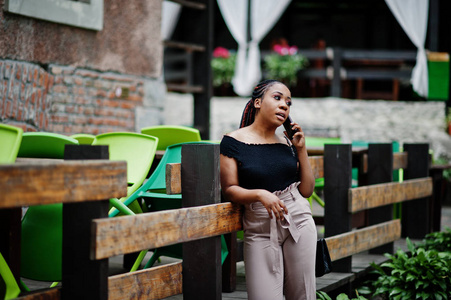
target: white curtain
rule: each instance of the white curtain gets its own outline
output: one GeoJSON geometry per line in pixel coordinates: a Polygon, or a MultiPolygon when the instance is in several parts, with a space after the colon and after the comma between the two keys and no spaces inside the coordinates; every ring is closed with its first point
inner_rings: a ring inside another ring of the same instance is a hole
{"type": "Polygon", "coordinates": [[[161,34],[162,40],[169,40],[172,35],[178,21],[180,13],[181,8],[181,4],[175,3],[171,1],[163,1],[162,6],[161,34]]]}
{"type": "Polygon", "coordinates": [[[248,96],[252,94],[252,89],[261,80],[260,51],[258,44],[272,28],[279,19],[291,0],[247,0],[251,2],[251,20],[250,24],[251,32],[251,41],[247,42],[247,28],[248,2],[241,0],[217,0],[221,13],[230,32],[238,44],[237,61],[236,60],[235,73],[232,82],[235,92],[241,96],[248,96]]]}
{"type": "Polygon", "coordinates": [[[418,50],[416,64],[412,72],[411,82],[414,90],[420,95],[427,98],[428,92],[428,79],[427,58],[425,48],[425,42],[427,30],[429,4],[429,0],[385,0],[386,3],[399,23],[418,50]]]}

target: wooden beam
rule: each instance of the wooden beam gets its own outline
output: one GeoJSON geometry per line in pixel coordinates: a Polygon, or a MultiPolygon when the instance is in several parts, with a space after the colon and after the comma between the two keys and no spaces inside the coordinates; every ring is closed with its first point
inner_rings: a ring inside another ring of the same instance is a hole
{"type": "Polygon", "coordinates": [[[114,197],[118,198],[126,196],[127,188],[127,175],[126,162],[120,161],[92,160],[86,161],[61,161],[51,162],[47,161],[27,163],[19,163],[8,165],[0,165],[0,192],[0,208],[7,208],[45,204],[78,202],[109,199],[114,197]]]}
{"type": "Polygon", "coordinates": [[[144,299],[148,300],[157,299],[161,299],[182,293],[182,266],[181,262],[178,262],[166,265],[143,270],[135,272],[116,275],[108,277],[108,300],[138,299],[144,299]]]}
{"type": "Polygon", "coordinates": [[[324,161],[323,156],[311,156],[313,157],[309,157],[309,162],[312,168],[313,173],[315,177],[316,178],[320,178],[324,177],[324,161]]]}
{"type": "Polygon", "coordinates": [[[348,207],[350,213],[354,213],[360,211],[372,208],[405,201],[426,197],[432,195],[433,187],[432,178],[425,178],[406,180],[401,183],[386,183],[360,187],[349,189],[348,207]]]}
{"type": "MultiPolygon", "coordinates": [[[[167,164],[166,169],[166,190],[167,194],[179,194],[182,192],[181,183],[181,163],[174,163],[172,164],[167,164]]],[[[320,178],[324,177],[324,170],[323,163],[324,161],[322,156],[313,156],[308,158],[315,178],[320,178]]]]}
{"type": "Polygon", "coordinates": [[[17,298],[15,299],[18,300],[57,300],[61,299],[61,287],[56,287],[58,288],[53,288],[39,291],[35,291],[17,298]]]}
{"type": "Polygon", "coordinates": [[[168,163],[166,166],[166,190],[167,194],[173,195],[174,194],[181,194],[182,190],[181,185],[181,164],[179,163],[168,163]]]}
{"type": "Polygon", "coordinates": [[[235,231],[242,230],[242,215],[241,206],[233,203],[221,203],[210,205],[197,207],[177,209],[132,216],[124,216],[119,218],[99,219],[93,220],[92,227],[93,236],[92,237],[93,243],[91,251],[91,259],[101,259],[121,254],[129,253],[146,249],[151,249],[183,242],[191,241],[202,238],[215,236],[235,231]]]}
{"type": "Polygon", "coordinates": [[[202,10],[206,9],[206,7],[203,3],[199,3],[195,1],[181,0],[169,0],[171,1],[179,4],[185,7],[189,7],[190,8],[202,10]]]}
{"type": "Polygon", "coordinates": [[[393,153],[393,170],[403,169],[407,168],[408,164],[408,153],[406,152],[396,152],[398,153],[393,153]]]}
{"type": "Polygon", "coordinates": [[[182,42],[177,41],[165,40],[162,44],[166,47],[183,49],[187,51],[197,51],[201,52],[205,51],[205,46],[197,44],[182,42]]]}
{"type": "Polygon", "coordinates": [[[357,230],[326,238],[326,240],[332,261],[335,261],[385,244],[396,240],[401,237],[401,227],[400,220],[397,219],[357,230]]]}
{"type": "MultiPolygon", "coordinates": [[[[407,168],[408,163],[407,165],[408,153],[406,152],[402,152],[398,153],[393,153],[393,170],[403,169],[407,168]]],[[[362,172],[367,174],[368,170],[368,156],[367,154],[363,154],[362,159],[363,159],[362,164],[362,172]]]]}

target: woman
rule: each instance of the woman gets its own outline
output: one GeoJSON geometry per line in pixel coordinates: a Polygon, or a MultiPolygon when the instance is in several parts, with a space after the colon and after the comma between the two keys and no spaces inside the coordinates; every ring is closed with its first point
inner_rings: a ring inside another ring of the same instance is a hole
{"type": "Polygon", "coordinates": [[[317,234],[309,203],[305,198],[309,197],[313,192],[315,181],[306,150],[304,133],[298,123],[291,123],[293,129],[298,130],[291,141],[286,137],[276,135],[276,130],[289,116],[291,101],[291,91],[283,84],[274,80],[266,80],[256,85],[251,99],[247,104],[242,117],[240,129],[223,136],[220,147],[221,183],[223,194],[230,201],[244,205],[244,255],[246,279],[249,299],[261,300],[266,299],[270,300],[283,299],[284,294],[287,300],[296,299],[316,299],[315,262],[317,234]]]}

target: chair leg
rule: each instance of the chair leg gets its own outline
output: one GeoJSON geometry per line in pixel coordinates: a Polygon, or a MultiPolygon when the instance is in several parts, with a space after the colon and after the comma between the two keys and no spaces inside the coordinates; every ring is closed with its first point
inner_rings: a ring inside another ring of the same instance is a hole
{"type": "Polygon", "coordinates": [[[155,249],[154,253],[153,254],[147,263],[144,268],[145,269],[152,267],[159,257],[160,255],[158,249],[155,249]]]}
{"type": "Polygon", "coordinates": [[[115,198],[111,198],[113,199],[110,199],[110,203],[117,209],[115,210],[109,214],[109,217],[112,217],[116,215],[120,212],[121,212],[127,215],[135,215],[135,213],[122,202],[119,200],[115,198]]]}

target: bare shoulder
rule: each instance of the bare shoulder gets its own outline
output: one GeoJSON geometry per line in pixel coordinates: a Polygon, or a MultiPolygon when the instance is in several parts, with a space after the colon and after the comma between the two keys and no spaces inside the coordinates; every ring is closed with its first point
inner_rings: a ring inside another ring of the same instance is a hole
{"type": "Polygon", "coordinates": [[[226,135],[234,138],[238,140],[246,140],[246,139],[248,135],[248,128],[244,127],[231,132],[227,134],[226,135]]]}

